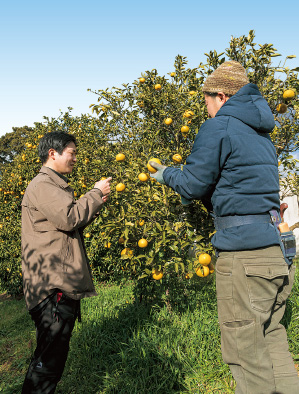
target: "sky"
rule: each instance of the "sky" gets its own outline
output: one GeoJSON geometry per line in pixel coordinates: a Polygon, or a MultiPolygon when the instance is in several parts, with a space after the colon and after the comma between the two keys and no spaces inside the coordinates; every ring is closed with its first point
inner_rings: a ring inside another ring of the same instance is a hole
{"type": "Polygon", "coordinates": [[[107,89],[113,86],[120,87],[124,83],[131,83],[139,77],[142,72],[156,68],[161,76],[173,70],[174,57],[179,54],[187,57],[189,67],[195,67],[205,60],[204,53],[214,49],[218,52],[222,52],[228,47],[231,36],[238,37],[248,34],[249,30],[254,30],[256,35],[255,43],[272,43],[283,56],[274,59],[276,63],[283,61],[287,55],[297,55],[296,59],[287,61],[291,69],[299,66],[298,18],[299,6],[298,0],[290,0],[286,3],[276,0],[252,0],[246,3],[233,0],[226,2],[215,0],[213,2],[197,0],[182,1],[172,0],[151,0],[150,2],[89,0],[82,1],[54,0],[48,2],[37,0],[16,0],[8,1],[0,0],[0,136],[12,131],[12,127],[33,126],[35,122],[44,122],[43,116],[56,118],[69,107],[73,107],[73,116],[90,113],[89,105],[97,102],[97,96],[87,90],[107,89]]]}

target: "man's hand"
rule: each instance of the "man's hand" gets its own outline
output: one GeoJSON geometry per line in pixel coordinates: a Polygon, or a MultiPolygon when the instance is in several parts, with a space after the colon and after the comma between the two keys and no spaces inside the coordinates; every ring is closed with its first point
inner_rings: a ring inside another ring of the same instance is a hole
{"type": "Polygon", "coordinates": [[[164,180],[163,175],[164,170],[168,167],[165,166],[160,164],[153,161],[150,161],[149,163],[152,167],[156,169],[158,171],[155,173],[151,173],[151,177],[156,179],[160,184],[165,184],[164,180]]]}
{"type": "Polygon", "coordinates": [[[100,189],[103,195],[102,199],[106,202],[108,198],[111,191],[110,187],[110,183],[112,179],[112,177],[109,177],[109,178],[102,180],[99,181],[95,183],[94,188],[100,189]]]}

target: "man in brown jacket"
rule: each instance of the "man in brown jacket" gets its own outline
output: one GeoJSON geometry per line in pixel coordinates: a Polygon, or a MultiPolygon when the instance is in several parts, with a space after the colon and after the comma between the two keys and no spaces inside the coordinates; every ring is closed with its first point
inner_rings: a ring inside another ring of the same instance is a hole
{"type": "Polygon", "coordinates": [[[62,132],[52,132],[46,134],[41,140],[38,148],[40,157],[43,165],[39,173],[27,187],[22,203],[22,263],[24,296],[30,314],[36,326],[37,345],[24,382],[22,393],[38,394],[45,394],[54,393],[57,384],[63,372],[69,348],[69,342],[76,318],[80,316],[80,298],[96,295],[85,250],[83,238],[83,229],[95,219],[96,215],[107,200],[110,193],[110,184],[111,178],[96,182],[93,189],[89,191],[77,201],[65,175],[70,174],[76,162],[76,141],[73,135],[62,132]]]}

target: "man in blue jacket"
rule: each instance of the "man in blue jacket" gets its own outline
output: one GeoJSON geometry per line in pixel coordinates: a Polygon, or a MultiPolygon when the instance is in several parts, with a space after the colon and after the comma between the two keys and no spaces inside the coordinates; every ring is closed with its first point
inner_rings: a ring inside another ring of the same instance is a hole
{"type": "Polygon", "coordinates": [[[210,118],[201,127],[195,139],[193,148],[182,170],[163,166],[153,162],[149,163],[158,170],[152,176],[160,182],[169,186],[181,195],[183,204],[195,199],[211,199],[215,221],[216,234],[212,237],[212,242],[219,254],[216,266],[216,283],[219,323],[221,330],[221,344],[223,359],[229,366],[237,384],[236,393],[265,394],[275,393],[292,394],[299,393],[299,383],[297,373],[288,346],[285,328],[280,323],[285,311],[286,299],[290,294],[294,279],[295,267],[286,263],[279,245],[279,236],[271,221],[270,210],[280,211],[278,167],[276,152],[269,134],[275,126],[273,114],[255,84],[249,83],[245,69],[237,61],[227,61],[220,66],[207,78],[203,88],[207,108],[210,118]]]}

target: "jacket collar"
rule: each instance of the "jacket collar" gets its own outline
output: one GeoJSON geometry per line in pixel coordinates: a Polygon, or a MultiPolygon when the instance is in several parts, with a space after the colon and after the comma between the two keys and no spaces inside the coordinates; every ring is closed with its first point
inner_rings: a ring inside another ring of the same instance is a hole
{"type": "Polygon", "coordinates": [[[69,186],[68,183],[68,179],[64,176],[63,175],[58,173],[50,168],[45,166],[42,166],[41,170],[40,168],[40,173],[42,173],[46,174],[59,186],[63,188],[67,188],[69,186]]]}

